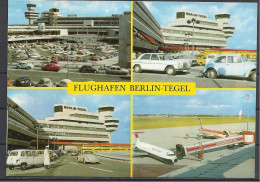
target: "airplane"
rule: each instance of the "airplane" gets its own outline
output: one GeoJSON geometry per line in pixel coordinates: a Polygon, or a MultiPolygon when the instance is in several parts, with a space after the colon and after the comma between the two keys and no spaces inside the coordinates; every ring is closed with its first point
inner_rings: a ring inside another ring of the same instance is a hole
{"type": "MultiPolygon", "coordinates": [[[[199,128],[200,134],[198,136],[199,140],[202,136],[202,138],[211,139],[215,139],[220,138],[227,137],[240,134],[242,134],[246,131],[238,131],[234,132],[233,130],[233,132],[229,131],[222,131],[207,129],[203,127],[201,122],[200,118],[198,118],[200,126],[200,130],[199,128]]],[[[254,132],[253,130],[249,130],[250,132],[254,132]]]]}
{"type": "Polygon", "coordinates": [[[168,149],[167,149],[150,144],[143,142],[141,142],[139,137],[138,134],[139,133],[144,133],[142,132],[133,132],[135,135],[136,139],[135,148],[134,146],[134,151],[138,151],[141,152],[149,154],[147,155],[149,156],[164,163],[169,164],[173,164],[177,162],[178,161],[176,156],[174,152],[168,149]]]}
{"type": "Polygon", "coordinates": [[[214,139],[226,137],[230,136],[230,132],[226,131],[222,131],[214,130],[203,128],[200,118],[198,118],[199,123],[200,127],[199,132],[200,130],[200,134],[198,136],[199,140],[202,136],[202,138],[210,139],[214,139]]]}

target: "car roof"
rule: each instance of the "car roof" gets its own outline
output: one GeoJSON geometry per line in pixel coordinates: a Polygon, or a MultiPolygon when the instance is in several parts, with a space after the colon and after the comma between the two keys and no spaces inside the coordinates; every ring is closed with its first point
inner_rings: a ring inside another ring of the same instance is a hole
{"type": "Polygon", "coordinates": [[[20,61],[19,64],[22,63],[28,63],[25,61],[20,61]]]}
{"type": "Polygon", "coordinates": [[[50,81],[50,79],[48,78],[42,78],[39,80],[50,81]]]}

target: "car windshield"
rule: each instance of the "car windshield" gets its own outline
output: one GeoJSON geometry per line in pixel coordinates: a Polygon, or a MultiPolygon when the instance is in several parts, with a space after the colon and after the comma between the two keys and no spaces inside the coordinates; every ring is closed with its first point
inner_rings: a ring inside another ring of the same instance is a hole
{"type": "Polygon", "coordinates": [[[241,55],[242,58],[244,62],[249,62],[249,60],[243,55],[241,55]]]}
{"type": "Polygon", "coordinates": [[[11,151],[10,156],[17,156],[18,154],[18,152],[12,152],[11,151]]]}

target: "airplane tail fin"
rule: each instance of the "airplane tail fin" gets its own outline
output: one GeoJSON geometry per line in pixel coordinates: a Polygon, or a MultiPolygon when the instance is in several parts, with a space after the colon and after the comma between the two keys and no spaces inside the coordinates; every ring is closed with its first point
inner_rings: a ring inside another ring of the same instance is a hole
{"type": "Polygon", "coordinates": [[[133,132],[135,135],[136,139],[139,139],[139,135],[137,135],[144,132],[133,132]]]}

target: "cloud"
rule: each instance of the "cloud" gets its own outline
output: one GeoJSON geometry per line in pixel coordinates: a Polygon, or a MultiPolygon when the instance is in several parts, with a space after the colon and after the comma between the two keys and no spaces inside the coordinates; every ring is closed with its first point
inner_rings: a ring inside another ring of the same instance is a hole
{"type": "Polygon", "coordinates": [[[26,94],[16,94],[14,95],[10,98],[20,106],[26,107],[32,105],[33,105],[34,101],[34,98],[26,94]]]}

